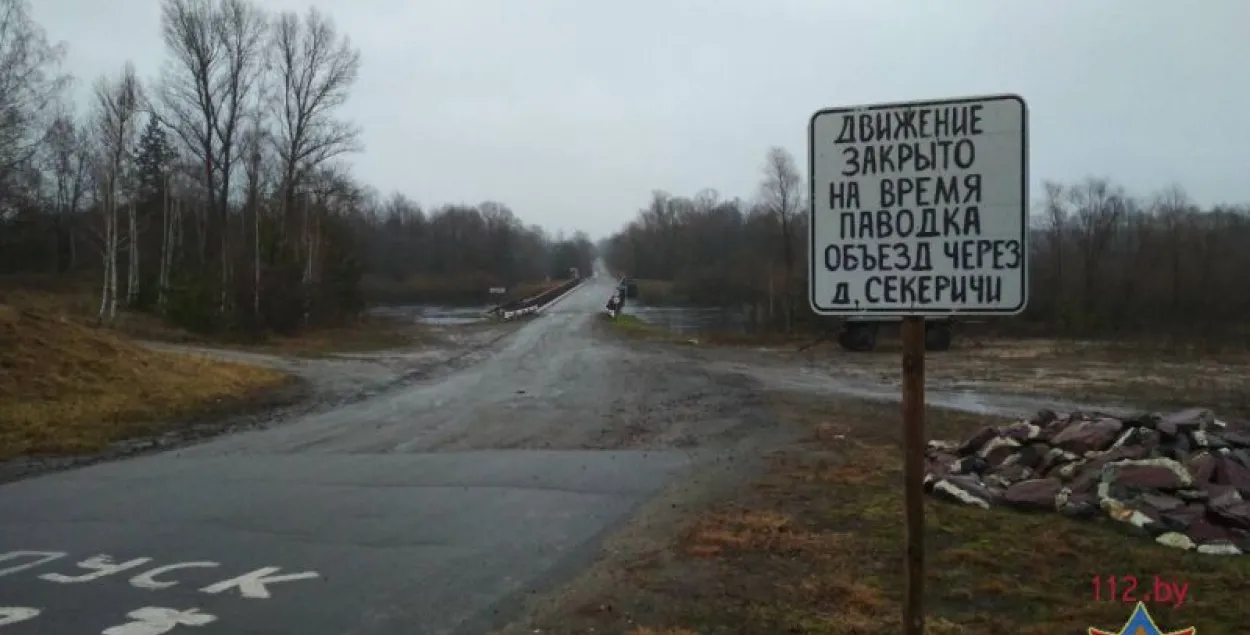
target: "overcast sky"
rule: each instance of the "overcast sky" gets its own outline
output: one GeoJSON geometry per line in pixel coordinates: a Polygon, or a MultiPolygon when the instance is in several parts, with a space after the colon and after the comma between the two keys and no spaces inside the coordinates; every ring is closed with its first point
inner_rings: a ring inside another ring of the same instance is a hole
{"type": "MultiPolygon", "coordinates": [[[[529,222],[602,236],[623,226],[656,188],[686,195],[710,186],[727,196],[752,196],[765,150],[783,144],[804,164],[807,119],[818,107],[1006,92],[1022,94],[1030,105],[1033,194],[1043,179],[1074,180],[1090,174],[1108,176],[1143,195],[1175,181],[1201,202],[1250,201],[1250,1],[1244,0],[1034,0],[861,0],[320,0],[259,0],[268,9],[302,9],[312,4],[329,13],[361,49],[364,69],[345,114],[363,124],[366,151],[352,159],[357,177],[384,192],[399,190],[427,205],[501,199],[529,222]]],[[[34,14],[52,39],[69,43],[68,68],[88,85],[99,73],[116,72],[130,58],[144,77],[154,77],[163,61],[158,0],[33,0],[34,14]]]]}

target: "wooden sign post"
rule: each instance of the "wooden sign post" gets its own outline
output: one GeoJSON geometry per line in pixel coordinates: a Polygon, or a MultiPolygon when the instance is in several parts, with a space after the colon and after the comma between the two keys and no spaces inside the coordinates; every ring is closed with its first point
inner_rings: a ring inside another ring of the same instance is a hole
{"type": "Polygon", "coordinates": [[[809,124],[809,302],[815,314],[881,322],[901,321],[904,496],[906,516],[904,634],[924,634],[924,582],[925,361],[927,333],[925,318],[1020,314],[1028,302],[1028,212],[1027,104],[1014,95],[991,96],[825,109],[814,113],[809,124]]]}

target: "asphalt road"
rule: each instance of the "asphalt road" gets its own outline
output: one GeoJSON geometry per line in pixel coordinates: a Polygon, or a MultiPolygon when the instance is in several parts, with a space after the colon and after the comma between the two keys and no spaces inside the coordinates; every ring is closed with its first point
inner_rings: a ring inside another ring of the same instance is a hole
{"type": "Polygon", "coordinates": [[[715,374],[686,358],[630,348],[595,334],[594,322],[615,281],[598,277],[499,343],[492,356],[435,381],[417,384],[272,428],[229,436],[173,452],[63,472],[0,486],[0,635],[316,634],[462,634],[485,632],[515,616],[527,596],[566,578],[595,558],[600,540],[624,521],[637,506],[699,462],[721,457],[754,430],[770,425],[743,376],[715,374]]]}

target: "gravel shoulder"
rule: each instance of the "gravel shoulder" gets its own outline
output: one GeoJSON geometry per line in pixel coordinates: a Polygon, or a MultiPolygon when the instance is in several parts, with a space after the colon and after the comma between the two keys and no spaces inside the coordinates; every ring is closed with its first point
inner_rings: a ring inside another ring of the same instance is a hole
{"type": "Polygon", "coordinates": [[[479,361],[490,354],[492,346],[519,327],[519,323],[497,323],[483,326],[455,327],[430,327],[423,332],[426,343],[417,347],[350,353],[326,353],[316,356],[290,355],[155,341],[143,341],[144,345],[155,350],[179,352],[276,369],[299,378],[308,385],[310,397],[321,403],[339,403],[346,399],[372,395],[387,388],[410,381],[428,378],[479,361]]]}

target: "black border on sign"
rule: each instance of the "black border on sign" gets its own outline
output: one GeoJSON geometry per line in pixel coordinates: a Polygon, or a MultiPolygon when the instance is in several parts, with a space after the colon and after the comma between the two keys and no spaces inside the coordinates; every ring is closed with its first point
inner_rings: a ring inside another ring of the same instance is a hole
{"type": "Polygon", "coordinates": [[[1025,99],[1017,94],[1006,93],[935,100],[883,103],[859,106],[820,109],[810,117],[808,126],[809,236],[809,306],[815,314],[827,316],[855,316],[874,315],[883,317],[922,316],[987,316],[1018,315],[1026,309],[1029,296],[1029,221],[1028,108],[1025,99]],[[1000,101],[1011,100],[1019,103],[1021,110],[1022,135],[1021,152],[1021,241],[1024,257],[1020,272],[1022,293],[1019,306],[1003,309],[980,309],[922,310],[911,312],[897,308],[833,308],[820,306],[816,300],[816,281],[817,255],[815,230],[816,214],[816,184],[813,178],[815,165],[815,123],[818,118],[831,115],[913,107],[924,107],[1000,101]]]}

